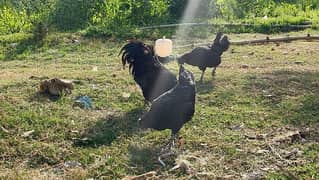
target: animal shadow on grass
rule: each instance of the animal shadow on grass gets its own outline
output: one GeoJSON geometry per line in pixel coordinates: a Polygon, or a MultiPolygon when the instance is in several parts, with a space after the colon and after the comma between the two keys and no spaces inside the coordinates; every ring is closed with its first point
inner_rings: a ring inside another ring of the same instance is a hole
{"type": "Polygon", "coordinates": [[[271,73],[266,73],[256,76],[248,76],[248,82],[245,87],[248,93],[256,94],[259,96],[261,96],[266,106],[270,106],[274,111],[274,112],[283,117],[287,122],[296,126],[300,126],[314,124],[319,124],[319,72],[307,72],[293,71],[281,70],[279,71],[275,71],[271,73]],[[279,104],[279,108],[275,108],[279,104]]]}
{"type": "Polygon", "coordinates": [[[211,91],[215,88],[213,83],[210,79],[209,81],[205,81],[201,82],[197,81],[196,84],[196,90],[198,94],[204,94],[211,93],[211,91]]]}
{"type": "Polygon", "coordinates": [[[135,133],[139,132],[138,122],[138,118],[142,115],[144,109],[143,107],[139,107],[123,114],[118,114],[110,115],[105,118],[101,119],[96,122],[94,126],[90,127],[83,132],[80,138],[75,140],[74,145],[82,147],[97,147],[103,145],[111,145],[116,138],[120,136],[129,136],[135,133]]]}
{"type": "Polygon", "coordinates": [[[7,61],[14,60],[18,55],[22,54],[27,51],[31,51],[32,52],[39,48],[43,46],[43,42],[41,41],[37,41],[35,38],[31,37],[24,40],[23,40],[16,45],[12,47],[9,51],[5,52],[5,57],[3,58],[7,61]]]}
{"type": "Polygon", "coordinates": [[[33,94],[29,97],[30,102],[31,101],[46,102],[48,100],[49,100],[53,102],[59,101],[58,100],[62,97],[60,96],[53,96],[46,93],[41,92],[37,92],[33,94]]]}
{"type": "Polygon", "coordinates": [[[128,150],[129,152],[129,159],[130,157],[129,164],[130,166],[134,167],[134,173],[137,174],[142,174],[151,171],[161,167],[157,160],[160,151],[160,147],[154,145],[154,144],[147,145],[143,144],[145,145],[131,145],[128,150]]]}

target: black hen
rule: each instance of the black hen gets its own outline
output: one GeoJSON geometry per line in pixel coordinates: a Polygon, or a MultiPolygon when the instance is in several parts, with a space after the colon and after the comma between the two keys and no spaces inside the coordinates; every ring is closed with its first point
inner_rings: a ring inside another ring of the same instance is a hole
{"type": "Polygon", "coordinates": [[[185,63],[191,65],[196,66],[200,67],[199,68],[202,72],[201,76],[200,81],[202,81],[204,73],[207,67],[213,67],[212,76],[215,74],[216,67],[221,63],[221,57],[222,53],[226,51],[229,47],[230,43],[227,36],[226,35],[222,38],[223,34],[219,32],[216,36],[214,41],[212,45],[208,47],[198,47],[178,58],[178,62],[181,64],[185,63]]]}
{"type": "Polygon", "coordinates": [[[194,77],[192,73],[184,69],[184,68],[181,64],[179,72],[179,79],[177,85],[173,88],[160,96],[154,100],[150,108],[150,110],[139,119],[140,126],[143,128],[150,128],[158,130],[170,129],[172,131],[171,138],[168,145],[172,145],[179,131],[185,123],[191,120],[195,111],[195,84],[194,77]]]}
{"type": "Polygon", "coordinates": [[[147,102],[151,102],[160,95],[172,88],[176,85],[177,81],[176,76],[162,65],[155,57],[154,51],[153,47],[144,43],[140,41],[135,40],[128,43],[121,49],[120,54],[122,53],[122,62],[124,67],[128,62],[129,66],[129,69],[133,76],[135,81],[139,85],[142,90],[144,98],[147,102]]]}

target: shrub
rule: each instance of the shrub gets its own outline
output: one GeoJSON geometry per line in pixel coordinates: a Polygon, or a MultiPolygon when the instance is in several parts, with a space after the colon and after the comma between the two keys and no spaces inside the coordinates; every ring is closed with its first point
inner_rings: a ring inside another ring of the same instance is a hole
{"type": "Polygon", "coordinates": [[[55,5],[55,9],[52,13],[51,16],[51,22],[60,30],[75,30],[80,29],[85,27],[89,24],[90,16],[90,12],[92,8],[94,5],[94,0],[57,0],[56,4],[55,5]]]}
{"type": "Polygon", "coordinates": [[[0,33],[3,34],[13,33],[17,33],[25,29],[30,29],[31,25],[31,23],[27,17],[26,11],[19,11],[13,8],[6,6],[5,6],[0,9],[0,33]]]}
{"type": "Polygon", "coordinates": [[[37,41],[43,41],[46,37],[48,34],[48,27],[46,23],[40,22],[34,27],[33,33],[34,37],[34,39],[37,41]]]}

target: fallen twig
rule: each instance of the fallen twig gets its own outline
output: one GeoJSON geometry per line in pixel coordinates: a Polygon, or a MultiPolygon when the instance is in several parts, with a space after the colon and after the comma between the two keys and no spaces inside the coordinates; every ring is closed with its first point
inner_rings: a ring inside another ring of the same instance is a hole
{"type": "Polygon", "coordinates": [[[276,38],[271,38],[267,36],[265,39],[259,39],[253,40],[239,41],[231,42],[231,44],[236,45],[254,44],[262,44],[272,42],[287,42],[301,40],[319,40],[319,36],[312,36],[309,34],[305,35],[307,36],[292,36],[276,38]]]}
{"type": "MultiPolygon", "coordinates": [[[[305,40],[309,41],[314,40],[319,40],[319,36],[312,36],[309,34],[305,35],[307,36],[291,36],[287,37],[271,38],[267,36],[265,39],[246,40],[242,41],[230,41],[231,45],[240,45],[257,44],[263,44],[273,42],[288,42],[300,40],[305,40]]],[[[208,46],[212,44],[211,42],[209,43],[195,43],[183,45],[177,46],[173,48],[179,49],[178,48],[192,47],[203,46],[208,46]]]]}
{"type": "MultiPolygon", "coordinates": [[[[275,162],[273,163],[287,176],[294,180],[298,180],[299,178],[294,175],[294,174],[287,170],[281,165],[275,162]]],[[[289,165],[291,165],[291,163],[287,160],[281,157],[281,156],[272,145],[268,142],[266,142],[267,145],[272,153],[278,157],[281,161],[283,161],[289,165]]]]}
{"type": "Polygon", "coordinates": [[[142,180],[147,179],[154,178],[155,175],[156,177],[157,172],[155,171],[151,171],[140,175],[134,176],[128,176],[123,178],[122,180],[142,180]]]}
{"type": "MultiPolygon", "coordinates": [[[[260,26],[260,24],[256,24],[238,23],[181,23],[177,24],[171,24],[157,25],[142,27],[138,28],[141,30],[142,30],[161,28],[179,27],[182,26],[207,26],[218,27],[222,26],[231,27],[253,27],[260,26]]],[[[271,27],[281,27],[303,29],[315,27],[310,23],[306,23],[308,24],[299,25],[295,25],[279,24],[275,24],[269,26],[271,27]]]]}
{"type": "Polygon", "coordinates": [[[10,132],[7,130],[7,129],[0,125],[0,128],[3,132],[8,133],[10,132]]]}
{"type": "MultiPolygon", "coordinates": [[[[275,149],[272,145],[269,145],[271,144],[267,142],[267,145],[273,154],[275,154],[281,161],[285,161],[286,160],[281,157],[281,156],[275,149]]],[[[289,162],[288,163],[289,165],[289,162]]]]}

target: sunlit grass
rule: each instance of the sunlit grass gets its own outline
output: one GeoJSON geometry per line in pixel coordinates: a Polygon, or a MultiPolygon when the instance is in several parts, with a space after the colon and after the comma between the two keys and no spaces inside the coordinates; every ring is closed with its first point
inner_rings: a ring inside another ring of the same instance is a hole
{"type": "MultiPolygon", "coordinates": [[[[154,131],[142,132],[137,125],[137,120],[145,109],[141,92],[128,72],[128,68],[123,69],[118,54],[125,41],[112,41],[92,39],[85,39],[73,34],[56,34],[48,37],[44,45],[33,50],[22,51],[0,61],[0,125],[6,130],[0,129],[0,178],[6,179],[27,178],[45,179],[49,177],[58,178],[81,179],[96,177],[122,178],[127,175],[135,175],[155,170],[158,178],[185,179],[192,177],[205,178],[231,177],[237,179],[257,172],[270,179],[288,176],[274,164],[282,164],[281,160],[269,151],[267,143],[275,137],[292,129],[302,132],[309,127],[309,134],[305,135],[303,140],[273,145],[282,156],[296,148],[302,153],[289,160],[295,164],[283,168],[302,179],[318,178],[318,130],[319,116],[318,112],[319,66],[317,61],[319,53],[319,42],[298,42],[253,46],[232,46],[223,56],[221,65],[217,69],[215,77],[211,77],[209,68],[205,74],[203,84],[197,84],[196,112],[193,119],[182,128],[179,148],[181,155],[176,159],[184,159],[190,162],[193,174],[188,175],[180,171],[168,171],[174,164],[174,159],[168,160],[169,166],[163,169],[156,160],[156,154],[169,137],[169,131],[158,132],[154,131]],[[69,95],[55,101],[37,93],[39,79],[30,76],[77,80],[74,91],[69,95]],[[84,110],[73,106],[75,96],[86,95],[91,97],[95,106],[93,110],[84,110]],[[69,161],[80,162],[80,166],[68,168],[64,165],[69,161]],[[266,134],[266,139],[251,139],[247,137],[266,134]],[[24,132],[34,130],[28,137],[23,137],[24,132]],[[125,97],[122,93],[128,93],[130,97],[125,97]],[[259,154],[258,150],[268,150],[259,154]],[[74,38],[80,43],[73,43],[74,38]]],[[[6,53],[15,52],[14,47],[10,47],[10,42],[20,42],[20,36],[16,41],[12,40],[7,44],[1,44],[1,57],[7,57],[6,53]]],[[[245,39],[266,36],[261,34],[251,34],[235,35],[229,34],[230,38],[245,39]]],[[[185,66],[194,73],[197,81],[201,72],[197,67],[185,66]]],[[[174,61],[165,66],[177,74],[178,66],[174,61]]],[[[177,49],[176,54],[182,54],[191,48],[177,49]]],[[[214,38],[213,33],[212,38],[198,41],[208,41],[214,38]]]]}

